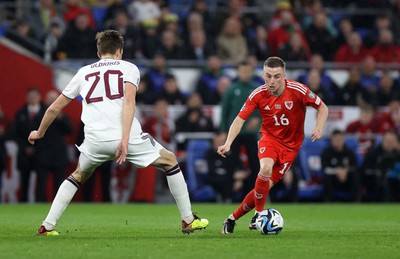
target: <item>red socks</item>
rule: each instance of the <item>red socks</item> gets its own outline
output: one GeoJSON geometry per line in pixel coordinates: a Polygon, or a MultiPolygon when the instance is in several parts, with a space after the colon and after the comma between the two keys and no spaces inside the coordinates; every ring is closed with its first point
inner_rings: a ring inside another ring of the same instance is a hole
{"type": "Polygon", "coordinates": [[[270,178],[258,174],[258,176],[256,180],[255,187],[253,190],[248,193],[240,205],[235,211],[232,216],[237,220],[246,214],[254,208],[259,212],[264,210],[264,205],[266,200],[268,196],[270,186],[269,182],[270,178]]]}
{"type": "Polygon", "coordinates": [[[270,185],[269,181],[271,177],[264,176],[259,173],[256,182],[254,190],[254,194],[255,210],[259,212],[263,211],[266,200],[268,196],[270,185]]]}
{"type": "Polygon", "coordinates": [[[254,189],[248,193],[240,205],[235,211],[233,214],[235,220],[239,220],[238,219],[246,214],[253,209],[255,205],[254,200],[254,189]]]}

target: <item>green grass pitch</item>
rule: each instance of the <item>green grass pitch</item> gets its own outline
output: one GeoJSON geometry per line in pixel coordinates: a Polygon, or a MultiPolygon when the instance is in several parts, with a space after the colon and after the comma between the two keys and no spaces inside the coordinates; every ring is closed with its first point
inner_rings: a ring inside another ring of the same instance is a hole
{"type": "Polygon", "coordinates": [[[123,205],[101,204],[87,204],[71,203],[58,223],[57,229],[63,235],[55,237],[36,236],[35,232],[48,211],[50,204],[30,205],[0,205],[0,258],[180,258],[212,259],[217,258],[386,258],[400,258],[400,204],[266,204],[281,212],[285,220],[284,230],[277,236],[264,236],[255,231],[248,230],[247,226],[254,213],[250,213],[238,221],[234,235],[224,235],[220,233],[223,220],[237,205],[213,204],[193,204],[192,209],[210,220],[209,228],[190,235],[181,234],[179,212],[174,204],[129,204],[123,205]]]}

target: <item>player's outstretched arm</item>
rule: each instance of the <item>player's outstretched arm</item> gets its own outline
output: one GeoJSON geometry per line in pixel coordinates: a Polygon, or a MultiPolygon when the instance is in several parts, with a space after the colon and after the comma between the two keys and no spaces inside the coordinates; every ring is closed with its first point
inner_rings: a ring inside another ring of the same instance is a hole
{"type": "Polygon", "coordinates": [[[224,145],[218,147],[217,153],[223,157],[227,157],[224,155],[230,151],[230,149],[231,145],[241,130],[245,121],[241,118],[237,116],[232,123],[229,129],[228,133],[227,138],[224,145]]]}
{"type": "Polygon", "coordinates": [[[328,117],[329,110],[327,106],[322,102],[317,111],[317,115],[316,126],[314,130],[312,131],[311,138],[312,142],[313,142],[321,138],[323,133],[323,129],[326,121],[328,117]]]}
{"type": "Polygon", "coordinates": [[[136,93],[137,87],[131,83],[127,82],[125,84],[125,90],[123,107],[122,114],[122,138],[120,143],[117,149],[116,154],[117,164],[121,164],[125,162],[128,151],[128,146],[131,128],[133,122],[135,111],[135,103],[136,93]]]}
{"type": "Polygon", "coordinates": [[[39,129],[31,132],[28,138],[29,143],[33,145],[34,144],[36,140],[43,138],[48,128],[55,119],[62,109],[66,106],[72,101],[68,98],[61,94],[47,109],[39,127],[39,129]]]}

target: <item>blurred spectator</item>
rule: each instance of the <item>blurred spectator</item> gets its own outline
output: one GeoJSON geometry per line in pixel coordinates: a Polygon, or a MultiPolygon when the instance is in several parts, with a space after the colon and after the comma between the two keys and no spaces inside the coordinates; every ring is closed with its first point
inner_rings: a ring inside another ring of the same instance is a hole
{"type": "Polygon", "coordinates": [[[391,200],[389,189],[388,182],[388,174],[393,174],[392,170],[399,170],[393,167],[400,161],[399,136],[392,131],[386,131],[383,136],[382,143],[375,147],[371,148],[365,156],[361,169],[361,181],[364,191],[360,200],[369,202],[386,201],[391,200]]]}
{"type": "MultiPolygon", "coordinates": [[[[291,3],[291,1],[287,0],[273,0],[268,2],[272,5],[275,4],[275,10],[268,25],[268,29],[269,31],[274,30],[280,27],[282,23],[282,12],[291,12],[293,16],[294,14],[294,9],[291,3]]],[[[265,3],[265,1],[259,0],[255,2],[257,2],[258,6],[266,4],[265,3]]],[[[296,21],[298,20],[294,20],[293,22],[296,27],[301,27],[301,25],[296,21]]]]}
{"type": "Polygon", "coordinates": [[[233,163],[230,162],[230,153],[227,154],[227,158],[224,158],[217,154],[218,146],[223,145],[225,141],[225,134],[217,134],[213,139],[213,144],[211,148],[207,151],[206,158],[208,165],[208,171],[210,176],[210,180],[213,187],[216,193],[216,201],[219,202],[230,203],[232,202],[235,190],[234,189],[234,168],[233,163]]]}
{"type": "MultiPolygon", "coordinates": [[[[248,55],[244,61],[251,65],[253,70],[253,74],[251,78],[251,80],[260,86],[266,84],[261,72],[261,74],[260,76],[257,72],[258,62],[257,58],[253,55],[248,55]]],[[[233,81],[239,80],[239,77],[235,77],[233,81]]]]}
{"type": "Polygon", "coordinates": [[[400,100],[398,99],[393,99],[388,105],[388,111],[383,113],[381,116],[381,120],[379,122],[379,132],[385,132],[390,130],[395,132],[400,135],[400,100]]]}
{"type": "Polygon", "coordinates": [[[378,75],[376,67],[376,63],[373,57],[369,56],[368,56],[362,61],[361,66],[361,84],[364,89],[368,90],[371,94],[375,94],[377,91],[379,86],[380,78],[378,75]]]}
{"type": "MultiPolygon", "coordinates": [[[[235,169],[244,169],[245,167],[240,158],[242,148],[244,148],[247,156],[250,173],[249,177],[245,180],[243,188],[243,195],[249,192],[254,186],[254,182],[259,170],[259,164],[257,152],[254,148],[257,144],[258,135],[261,122],[260,114],[258,112],[254,112],[245,123],[241,131],[232,145],[231,152],[232,152],[231,161],[234,165],[235,169]]],[[[230,125],[237,115],[239,111],[249,95],[259,86],[251,80],[254,71],[252,65],[246,62],[242,62],[238,66],[237,72],[239,76],[239,80],[235,81],[225,92],[221,104],[221,118],[225,118],[221,120],[220,129],[222,133],[227,133],[230,125]]]]}
{"type": "Polygon", "coordinates": [[[142,23],[143,21],[150,20],[159,21],[161,17],[161,11],[158,5],[153,2],[154,1],[146,0],[135,0],[128,6],[128,10],[131,17],[134,21],[136,23],[142,23]]]}
{"type": "MultiPolygon", "coordinates": [[[[183,39],[185,43],[188,43],[190,40],[190,35],[192,32],[201,31],[205,31],[204,22],[203,18],[200,13],[194,12],[188,15],[185,23],[183,29],[183,39]]],[[[211,37],[213,37],[207,33],[206,32],[206,36],[211,37]]]]}
{"type": "Polygon", "coordinates": [[[269,194],[271,201],[272,202],[293,202],[297,201],[298,187],[298,182],[297,175],[294,170],[293,167],[290,167],[283,178],[275,184],[273,188],[272,187],[269,194]]]}
{"type": "Polygon", "coordinates": [[[46,106],[41,101],[41,96],[38,88],[33,87],[26,90],[26,102],[22,108],[18,110],[15,115],[13,127],[13,133],[18,146],[17,167],[20,173],[20,202],[28,202],[28,193],[30,177],[33,170],[36,170],[35,158],[38,145],[32,146],[27,140],[27,136],[29,136],[30,131],[37,129],[46,110],[46,106]]]}
{"type": "Polygon", "coordinates": [[[335,48],[336,50],[344,44],[346,44],[348,40],[347,40],[353,31],[354,32],[353,26],[351,20],[348,18],[344,18],[340,20],[339,25],[339,29],[338,34],[336,38],[336,46],[335,48]]]}
{"type": "Polygon", "coordinates": [[[161,41],[158,50],[164,55],[167,60],[171,59],[172,60],[179,59],[183,59],[184,55],[184,50],[179,41],[176,32],[170,30],[166,30],[161,32],[161,41]]]}
{"type": "Polygon", "coordinates": [[[160,24],[160,31],[164,31],[166,30],[173,31],[176,35],[180,43],[181,43],[180,32],[179,19],[178,15],[175,14],[171,12],[167,6],[163,6],[162,10],[162,14],[160,24]]]}
{"type": "Polygon", "coordinates": [[[393,35],[391,31],[387,29],[384,29],[379,31],[379,41],[370,51],[370,55],[374,58],[376,62],[395,63],[400,63],[400,47],[395,44],[394,42],[393,35]]]}
{"type": "Polygon", "coordinates": [[[284,44],[282,48],[279,50],[278,55],[281,58],[288,61],[308,61],[309,59],[308,54],[304,48],[302,44],[302,40],[301,35],[297,33],[293,33],[290,37],[290,41],[284,44]]]}
{"type": "Polygon", "coordinates": [[[338,96],[337,94],[336,104],[338,105],[359,106],[371,102],[372,96],[367,90],[363,88],[360,81],[361,79],[360,72],[358,68],[354,67],[349,71],[349,77],[347,81],[343,87],[339,89],[338,96]]]}
{"type": "Polygon", "coordinates": [[[203,69],[197,82],[195,91],[200,94],[202,100],[204,104],[210,105],[214,105],[219,104],[220,100],[221,100],[221,96],[218,90],[218,82],[220,78],[224,77],[225,72],[222,66],[221,60],[215,55],[210,55],[207,59],[206,67],[203,69]]]}
{"type": "Polygon", "coordinates": [[[18,19],[13,21],[11,25],[7,30],[5,36],[6,37],[16,43],[32,52],[37,55],[42,56],[43,56],[43,51],[40,45],[40,42],[36,40],[34,32],[31,27],[29,23],[21,19],[18,19]]]}
{"type": "Polygon", "coordinates": [[[157,98],[165,98],[170,105],[174,105],[183,104],[187,101],[185,96],[180,89],[179,89],[177,80],[175,76],[171,74],[170,74],[166,76],[163,86],[159,93],[158,92],[157,98]]]}
{"type": "Polygon", "coordinates": [[[315,54],[311,56],[310,61],[310,69],[306,71],[299,76],[298,81],[306,85],[308,85],[308,75],[311,70],[316,69],[320,74],[320,80],[321,88],[329,95],[329,99],[334,100],[336,100],[336,96],[338,91],[338,87],[329,74],[326,72],[325,67],[324,61],[321,55],[317,54],[315,54]]]}
{"type": "Polygon", "coordinates": [[[373,28],[376,14],[381,13],[389,8],[390,4],[388,3],[391,1],[381,0],[380,1],[374,0],[364,0],[362,1],[347,1],[350,2],[353,6],[353,8],[367,8],[371,10],[376,11],[376,13],[373,12],[369,14],[367,13],[352,16],[353,23],[356,28],[373,28]]]}
{"type": "Polygon", "coordinates": [[[186,49],[184,56],[185,59],[187,59],[199,61],[205,61],[208,56],[215,53],[215,51],[212,46],[208,41],[204,32],[205,31],[195,31],[191,32],[189,37],[190,39],[189,44],[186,49]]]}
{"type": "MultiPolygon", "coordinates": [[[[2,172],[6,169],[7,163],[7,152],[5,144],[6,139],[8,131],[8,125],[9,123],[2,109],[1,104],[0,106],[0,185],[1,187],[2,172]]],[[[1,201],[1,188],[0,189],[0,203],[1,201]]]]}
{"type": "MultiPolygon", "coordinates": [[[[46,195],[47,193],[48,195],[47,184],[49,172],[53,174],[54,190],[58,190],[58,188],[64,180],[64,176],[69,160],[67,149],[67,144],[65,140],[65,136],[72,133],[72,125],[68,116],[62,112],[60,112],[46,132],[46,137],[36,143],[36,151],[35,158],[37,178],[36,193],[36,202],[47,202],[46,195]]],[[[46,94],[45,103],[47,107],[53,103],[58,98],[59,94],[56,90],[51,90],[46,94]]],[[[55,192],[48,196],[53,197],[55,196],[55,192]]]]}
{"type": "Polygon", "coordinates": [[[358,192],[357,176],[358,170],[358,164],[355,152],[345,145],[345,136],[343,132],[339,130],[334,130],[330,139],[330,145],[323,150],[321,156],[322,167],[324,174],[324,201],[356,201],[358,192]]]}
{"type": "Polygon", "coordinates": [[[274,56],[278,54],[279,49],[283,47],[285,43],[287,43],[290,39],[290,35],[294,33],[299,33],[302,37],[302,42],[303,48],[309,51],[309,47],[307,42],[303,35],[303,30],[295,19],[293,14],[287,10],[282,10],[280,14],[279,26],[274,29],[270,29],[268,32],[268,45],[270,48],[270,54],[274,56]]]}
{"type": "Polygon", "coordinates": [[[154,93],[151,92],[148,88],[148,82],[144,80],[140,80],[139,85],[137,89],[136,96],[136,103],[139,104],[153,104],[155,100],[154,93]]]}
{"type": "Polygon", "coordinates": [[[158,53],[156,53],[152,61],[152,65],[147,71],[144,75],[141,81],[144,81],[146,85],[146,93],[154,94],[153,95],[153,96],[157,95],[161,90],[163,87],[166,78],[172,76],[167,66],[167,63],[165,58],[162,54],[158,53]]]}
{"type": "Polygon", "coordinates": [[[374,47],[378,42],[380,36],[380,32],[383,30],[391,29],[391,22],[389,16],[385,15],[377,15],[375,18],[374,26],[371,28],[364,38],[364,43],[366,47],[370,49],[374,47]]]}
{"type": "Polygon", "coordinates": [[[120,10],[119,11],[115,10],[113,19],[110,22],[109,29],[117,30],[121,33],[124,38],[124,44],[123,55],[125,59],[131,59],[136,58],[136,55],[139,48],[139,41],[138,37],[139,33],[135,26],[130,24],[130,20],[126,11],[120,10]]]}
{"type": "Polygon", "coordinates": [[[169,118],[168,107],[168,103],[166,99],[158,98],[154,103],[152,112],[150,116],[146,117],[143,124],[143,131],[148,133],[156,139],[162,145],[167,147],[171,146],[171,142],[173,137],[173,133],[175,132],[175,124],[173,120],[169,118]]]}
{"type": "Polygon", "coordinates": [[[376,97],[374,99],[376,106],[385,106],[389,104],[391,100],[395,100],[395,99],[399,100],[400,96],[400,89],[394,84],[394,80],[388,72],[386,72],[382,74],[380,79],[380,83],[376,97]]]}
{"type": "Polygon", "coordinates": [[[242,29],[243,25],[242,16],[243,15],[242,11],[245,6],[246,8],[247,1],[235,0],[228,0],[226,1],[222,1],[220,5],[225,8],[224,12],[223,12],[216,16],[217,20],[215,26],[218,28],[222,28],[227,21],[228,19],[232,19],[237,20],[240,25],[242,29]]]}
{"type": "Polygon", "coordinates": [[[305,33],[308,42],[312,53],[315,54],[319,54],[326,60],[332,60],[332,53],[334,52],[335,44],[335,39],[329,31],[327,27],[327,18],[324,12],[318,12],[320,13],[315,13],[313,18],[313,22],[310,26],[306,28],[305,33]]]}
{"type": "Polygon", "coordinates": [[[217,26],[215,26],[216,22],[215,18],[210,14],[207,2],[206,0],[195,0],[193,3],[188,16],[187,19],[187,25],[188,31],[191,31],[193,27],[198,29],[198,24],[201,23],[201,25],[205,31],[207,36],[210,38],[214,38],[216,34],[217,26]],[[197,14],[201,16],[201,22],[198,21],[200,21],[199,17],[193,17],[196,16],[198,16],[193,14],[197,14]]]}
{"type": "Polygon", "coordinates": [[[58,49],[58,57],[61,59],[67,58],[70,59],[79,59],[92,58],[96,56],[97,51],[96,46],[93,42],[95,38],[96,32],[89,27],[89,19],[86,13],[78,13],[74,21],[68,26],[65,33],[59,42],[58,49]]]}
{"type": "Polygon", "coordinates": [[[358,138],[358,153],[364,156],[369,148],[373,146],[374,140],[374,134],[379,133],[379,125],[375,122],[377,122],[375,115],[375,109],[371,106],[367,104],[360,107],[360,114],[358,119],[351,122],[347,125],[346,129],[346,133],[355,134],[359,135],[358,138]]]}
{"type": "Polygon", "coordinates": [[[246,40],[243,34],[242,36],[240,23],[236,19],[232,18],[228,18],[225,22],[219,35],[216,40],[217,48],[217,53],[223,62],[226,62],[232,64],[236,64],[244,60],[248,53],[248,49],[246,40]]]}
{"type": "Polygon", "coordinates": [[[332,37],[336,37],[337,35],[337,29],[334,24],[331,18],[325,12],[324,7],[322,1],[318,0],[314,0],[310,1],[306,1],[304,4],[304,11],[302,15],[302,26],[303,28],[307,28],[311,25],[316,23],[316,19],[320,19],[320,17],[316,17],[320,14],[324,14],[326,20],[325,22],[325,26],[328,31],[332,37]]]}
{"type": "Polygon", "coordinates": [[[176,132],[213,132],[214,128],[213,124],[210,118],[205,115],[202,110],[202,106],[203,104],[200,95],[197,93],[192,93],[188,98],[186,104],[187,109],[185,113],[179,117],[176,121],[176,132]]]}
{"type": "Polygon", "coordinates": [[[85,15],[86,15],[88,24],[88,28],[89,27],[94,30],[96,28],[96,24],[93,15],[91,11],[82,1],[83,0],[65,0],[64,3],[64,9],[63,7],[64,12],[63,14],[64,20],[68,25],[72,23],[74,23],[78,16],[85,15]]]}
{"type": "Polygon", "coordinates": [[[108,27],[111,22],[114,18],[116,13],[121,11],[125,12],[127,11],[127,7],[123,0],[112,0],[110,4],[107,6],[105,14],[103,18],[103,25],[104,23],[105,27],[108,27]]]}
{"type": "Polygon", "coordinates": [[[249,42],[249,50],[251,54],[256,56],[257,60],[261,61],[265,61],[270,55],[270,49],[267,42],[268,36],[268,35],[267,31],[265,27],[261,25],[258,25],[255,29],[255,38],[254,40],[249,42]]]}
{"type": "Polygon", "coordinates": [[[400,33],[400,0],[394,0],[393,2],[392,0],[391,14],[393,15],[392,18],[391,23],[394,33],[395,37],[395,42],[399,44],[400,42],[400,40],[398,36],[400,33]]]}
{"type": "Polygon", "coordinates": [[[140,51],[141,55],[145,58],[152,59],[156,55],[159,44],[158,33],[157,31],[158,23],[154,21],[149,20],[144,22],[143,22],[140,27],[141,34],[139,35],[141,36],[139,40],[140,42],[140,51]]]}
{"type": "Polygon", "coordinates": [[[44,58],[46,62],[49,62],[53,60],[57,60],[58,59],[57,54],[58,45],[60,40],[64,33],[65,28],[65,24],[60,20],[62,19],[53,19],[50,25],[50,29],[44,39],[44,45],[45,53],[44,58]]]}
{"type": "Polygon", "coordinates": [[[332,105],[334,104],[334,100],[330,98],[329,94],[328,93],[325,89],[321,87],[321,76],[318,70],[312,68],[308,74],[307,81],[307,85],[312,92],[313,92],[323,100],[326,105],[332,105]]]}
{"type": "Polygon", "coordinates": [[[360,62],[368,55],[368,51],[363,45],[361,37],[358,32],[352,32],[348,35],[347,40],[347,42],[339,47],[335,53],[334,58],[335,62],[360,62]]]}
{"type": "Polygon", "coordinates": [[[60,19],[60,13],[54,1],[52,0],[41,0],[34,2],[34,6],[29,15],[29,23],[35,33],[36,39],[42,41],[45,36],[48,32],[50,30],[51,22],[54,18],[60,19]]]}

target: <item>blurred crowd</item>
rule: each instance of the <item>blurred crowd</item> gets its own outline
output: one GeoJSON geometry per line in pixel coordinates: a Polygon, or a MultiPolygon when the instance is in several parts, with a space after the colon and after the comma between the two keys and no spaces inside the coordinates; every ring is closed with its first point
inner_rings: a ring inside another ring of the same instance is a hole
{"type": "MultiPolygon", "coordinates": [[[[9,38],[30,45],[25,41],[29,38],[43,44],[42,54],[46,53],[52,60],[73,59],[91,59],[97,54],[93,41],[95,33],[106,28],[116,29],[122,32],[125,38],[125,51],[124,55],[126,59],[151,59],[158,53],[162,53],[167,59],[204,61],[210,54],[216,54],[225,64],[235,64],[246,59],[247,55],[254,55],[258,61],[263,61],[267,57],[277,55],[288,61],[310,61],[313,54],[319,54],[326,61],[349,62],[360,62],[367,56],[372,56],[376,62],[393,63],[400,62],[399,36],[400,22],[400,0],[335,1],[309,0],[267,0],[232,0],[220,1],[198,0],[187,1],[171,0],[105,0],[101,1],[79,0],[38,0],[25,2],[24,12],[17,17],[10,17],[11,23],[6,33],[9,38]]],[[[36,46],[31,47],[37,51],[36,46]]]]}
{"type": "MultiPolygon", "coordinates": [[[[96,59],[94,38],[97,31],[107,28],[119,30],[125,37],[124,58],[129,60],[148,60],[150,65],[144,68],[137,95],[138,107],[151,107],[151,114],[142,118],[143,129],[151,134],[164,146],[173,145],[175,133],[211,132],[215,136],[207,147],[205,154],[210,176],[206,183],[214,188],[216,201],[239,201],[252,185],[258,172],[257,154],[251,154],[256,143],[260,118],[257,114],[249,120],[232,148],[230,164],[216,155],[216,147],[224,142],[230,124],[250,92],[264,82],[256,73],[257,66],[269,56],[276,55],[288,62],[307,62],[308,66],[294,79],[305,84],[329,105],[356,106],[360,108],[360,116],[342,131],[334,131],[328,144],[321,154],[324,190],[323,199],[329,201],[400,201],[400,76],[397,70],[389,67],[400,63],[400,0],[375,1],[267,0],[186,1],[116,0],[90,1],[76,0],[36,0],[26,13],[15,19],[10,16],[5,36],[51,61],[70,59],[96,59]],[[188,60],[202,66],[201,72],[190,93],[182,91],[176,76],[168,65],[170,60],[188,60]],[[353,64],[348,71],[349,76],[343,85],[338,85],[325,68],[326,61],[338,64],[353,64]],[[213,121],[208,106],[221,106],[221,122],[217,126],[213,121]],[[348,134],[358,135],[356,150],[347,147],[342,137],[348,134]],[[172,119],[168,107],[181,104],[184,110],[178,117],[172,119]],[[179,11],[170,7],[180,4],[186,7],[179,11]],[[374,10],[374,12],[357,12],[357,10],[374,10]],[[235,76],[228,72],[232,67],[235,71],[235,76]]],[[[38,88],[28,88],[25,106],[12,118],[6,118],[0,109],[0,170],[6,166],[5,139],[12,139],[18,143],[18,168],[21,174],[21,190],[20,201],[25,201],[30,172],[35,169],[39,178],[45,181],[49,172],[53,172],[54,185],[58,186],[65,173],[68,160],[64,136],[72,131],[68,117],[63,113],[55,124],[50,144],[45,142],[33,147],[25,141],[29,131],[37,128],[41,118],[54,93],[49,93],[42,99],[38,88]],[[56,159],[47,157],[56,153],[63,154],[56,159]],[[55,146],[53,139],[61,140],[55,146]]],[[[271,191],[271,199],[278,201],[297,201],[300,176],[295,165],[291,173],[271,191]]],[[[176,150],[181,161],[186,161],[188,140],[176,146],[176,150]]],[[[103,195],[105,202],[110,200],[108,192],[110,178],[104,177],[103,195]]],[[[37,186],[36,201],[45,201],[44,187],[37,186]]],[[[104,175],[110,175],[111,165],[104,167],[104,175]]]]}

